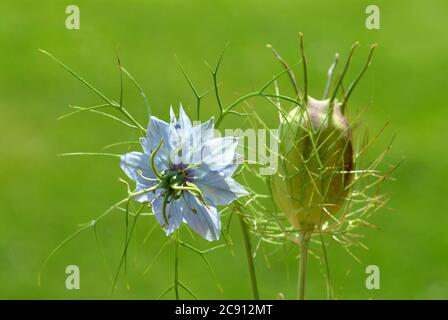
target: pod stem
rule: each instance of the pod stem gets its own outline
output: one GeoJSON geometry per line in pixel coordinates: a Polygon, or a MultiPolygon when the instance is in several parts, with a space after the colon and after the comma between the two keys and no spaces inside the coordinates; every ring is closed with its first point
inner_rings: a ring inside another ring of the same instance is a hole
{"type": "Polygon", "coordinates": [[[298,276],[298,297],[297,295],[298,300],[305,300],[305,292],[306,282],[307,266],[308,254],[309,248],[308,248],[310,237],[310,231],[302,231],[300,234],[300,258],[298,276]]]}
{"type": "Polygon", "coordinates": [[[176,300],[179,300],[179,278],[178,269],[179,259],[178,255],[179,245],[179,231],[177,230],[175,235],[174,252],[174,288],[175,296],[176,300]]]}
{"type": "Polygon", "coordinates": [[[245,246],[246,256],[247,256],[248,266],[252,288],[254,301],[255,300],[259,300],[260,299],[257,282],[256,278],[255,267],[252,253],[251,244],[249,236],[249,234],[246,223],[242,215],[238,214],[242,231],[243,238],[245,246]]]}

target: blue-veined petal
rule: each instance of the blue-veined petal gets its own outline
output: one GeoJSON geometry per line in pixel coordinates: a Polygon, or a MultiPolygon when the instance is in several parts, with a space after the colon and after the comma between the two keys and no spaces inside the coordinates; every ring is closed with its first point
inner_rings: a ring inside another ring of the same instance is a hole
{"type": "Polygon", "coordinates": [[[192,229],[204,238],[209,241],[218,240],[220,236],[221,227],[221,223],[219,215],[216,208],[211,206],[209,207],[204,206],[197,198],[193,196],[189,193],[183,193],[184,204],[183,217],[186,222],[189,226],[192,229]]]}
{"type": "MultiPolygon", "coordinates": [[[[149,155],[143,153],[137,152],[132,152],[121,156],[121,161],[120,165],[122,169],[128,177],[136,182],[136,187],[135,192],[139,192],[154,186],[157,182],[150,180],[155,178],[154,174],[149,164],[149,155]]],[[[155,197],[155,192],[151,192],[149,193],[145,193],[134,198],[137,201],[142,203],[147,202],[151,202],[155,197]]]]}
{"type": "Polygon", "coordinates": [[[178,123],[181,129],[185,132],[187,132],[191,131],[192,127],[191,121],[187,115],[186,114],[181,103],[179,113],[179,119],[178,123]]]}
{"type": "Polygon", "coordinates": [[[159,145],[160,141],[164,142],[161,147],[158,151],[155,158],[155,162],[157,170],[160,171],[166,170],[169,166],[170,160],[170,153],[172,149],[170,135],[170,125],[167,123],[153,116],[150,119],[150,123],[147,132],[146,138],[140,138],[140,144],[141,144],[145,154],[150,155],[155,148],[159,145]]]}
{"type": "Polygon", "coordinates": [[[175,164],[186,163],[190,163],[192,158],[189,152],[192,148],[193,141],[192,128],[193,128],[190,120],[183,109],[181,104],[179,114],[179,120],[177,120],[172,108],[170,110],[170,142],[172,149],[171,148],[170,159],[171,163],[175,164]]]}
{"type": "Polygon", "coordinates": [[[202,162],[202,152],[204,144],[207,140],[213,139],[214,135],[214,120],[212,117],[210,120],[202,124],[196,125],[190,128],[190,130],[183,130],[183,134],[182,143],[182,153],[181,162],[184,164],[190,164],[194,165],[202,162]]]}
{"type": "Polygon", "coordinates": [[[165,231],[166,235],[170,234],[177,230],[183,222],[182,213],[184,209],[184,205],[183,200],[180,199],[176,200],[172,200],[167,204],[166,209],[166,213],[163,212],[163,203],[164,199],[161,193],[153,203],[152,207],[156,218],[159,223],[165,231]],[[164,217],[164,213],[166,215],[167,225],[164,217]]]}
{"type": "Polygon", "coordinates": [[[145,153],[151,154],[152,150],[156,148],[162,139],[163,140],[163,144],[162,148],[166,149],[170,149],[169,141],[170,143],[170,127],[168,123],[157,118],[151,115],[149,126],[147,132],[146,138],[143,138],[140,140],[145,153]]]}
{"type": "Polygon", "coordinates": [[[129,178],[143,185],[147,185],[149,187],[156,183],[147,179],[155,179],[154,174],[150,166],[149,161],[150,158],[148,154],[146,154],[139,152],[130,152],[120,157],[121,161],[120,165],[122,169],[126,174],[129,178]]]}
{"type": "Polygon", "coordinates": [[[202,152],[202,163],[208,166],[212,170],[222,170],[235,161],[236,150],[238,143],[238,139],[235,137],[226,137],[222,138],[214,138],[209,140],[205,142],[202,152]]]}
{"type": "Polygon", "coordinates": [[[170,124],[175,124],[177,121],[174,111],[171,105],[170,108],[170,124]]]}
{"type": "Polygon", "coordinates": [[[224,174],[224,172],[216,171],[211,171],[205,167],[199,167],[192,170],[192,178],[193,182],[201,191],[207,204],[215,206],[220,205],[226,205],[243,196],[248,195],[248,192],[238,183],[231,177],[224,174]]]}
{"type": "Polygon", "coordinates": [[[226,174],[224,175],[231,177],[234,173],[236,169],[241,165],[237,163],[233,163],[228,165],[220,171],[226,174]]]}
{"type": "Polygon", "coordinates": [[[194,126],[192,130],[192,134],[195,136],[199,136],[201,137],[200,142],[203,143],[209,140],[214,138],[214,119],[213,117],[208,120],[209,121],[194,126]]]}

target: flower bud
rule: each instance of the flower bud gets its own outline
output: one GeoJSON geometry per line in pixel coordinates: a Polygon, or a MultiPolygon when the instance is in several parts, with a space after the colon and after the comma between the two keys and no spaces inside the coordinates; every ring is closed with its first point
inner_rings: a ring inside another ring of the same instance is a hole
{"type": "Polygon", "coordinates": [[[291,225],[298,230],[312,231],[318,226],[330,219],[336,217],[346,198],[353,175],[352,171],[354,164],[351,131],[347,120],[341,111],[341,104],[336,101],[324,100],[317,100],[309,97],[303,106],[298,106],[291,110],[282,120],[280,124],[279,169],[278,174],[271,177],[270,183],[273,197],[277,206],[286,216],[291,225]]]}

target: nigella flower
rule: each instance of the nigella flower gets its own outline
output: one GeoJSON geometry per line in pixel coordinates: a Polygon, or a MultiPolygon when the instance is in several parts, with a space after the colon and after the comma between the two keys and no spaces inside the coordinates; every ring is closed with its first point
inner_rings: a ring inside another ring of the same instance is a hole
{"type": "Polygon", "coordinates": [[[181,106],[178,121],[172,109],[170,111],[170,124],[155,117],[151,117],[146,137],[140,140],[144,152],[131,152],[121,157],[121,167],[130,179],[136,181],[136,190],[132,194],[138,202],[151,204],[157,220],[168,235],[177,230],[184,221],[189,227],[209,241],[220,239],[221,222],[216,206],[225,205],[249,193],[231,177],[239,165],[235,163],[237,158],[236,149],[238,142],[236,137],[215,137],[213,118],[203,124],[193,125],[181,106]]]}

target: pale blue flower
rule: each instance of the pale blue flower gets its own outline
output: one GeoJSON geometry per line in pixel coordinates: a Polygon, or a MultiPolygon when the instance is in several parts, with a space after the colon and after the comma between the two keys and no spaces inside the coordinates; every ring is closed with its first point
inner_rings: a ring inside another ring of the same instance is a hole
{"type": "Polygon", "coordinates": [[[135,198],[138,202],[151,204],[156,218],[168,235],[178,229],[184,221],[196,232],[209,241],[219,239],[221,227],[221,221],[216,206],[225,205],[249,193],[231,177],[238,167],[236,149],[238,142],[236,137],[215,137],[213,118],[203,124],[193,125],[181,106],[179,119],[177,120],[172,109],[170,111],[170,124],[155,117],[151,117],[146,137],[140,140],[144,152],[132,152],[121,156],[121,167],[130,179],[136,182],[135,198]],[[156,189],[149,192],[144,191],[148,189],[156,189]]]}

